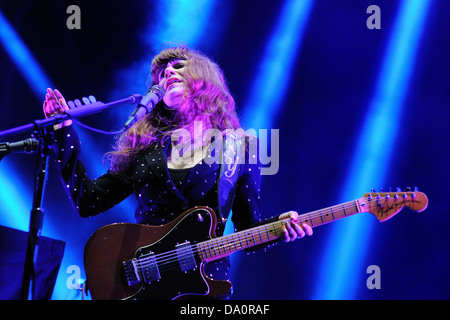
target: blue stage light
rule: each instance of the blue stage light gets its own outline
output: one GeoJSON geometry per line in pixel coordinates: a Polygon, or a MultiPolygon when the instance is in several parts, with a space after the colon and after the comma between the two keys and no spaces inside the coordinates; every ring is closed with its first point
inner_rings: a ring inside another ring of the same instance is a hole
{"type": "MultiPolygon", "coordinates": [[[[346,183],[341,196],[342,202],[361,197],[371,187],[382,187],[389,165],[393,147],[396,140],[403,105],[403,101],[408,89],[408,82],[414,67],[414,60],[430,2],[429,0],[403,0],[400,6],[398,14],[386,51],[372,101],[370,105],[357,142],[353,159],[350,165],[346,183]]],[[[333,228],[324,251],[323,261],[319,270],[317,285],[312,299],[357,299],[357,286],[360,281],[365,281],[357,275],[365,274],[366,268],[363,264],[372,228],[377,221],[371,214],[350,217],[347,221],[333,228]]]]}
{"type": "MultiPolygon", "coordinates": [[[[207,39],[208,30],[208,26],[214,23],[214,27],[224,28],[223,23],[214,21],[212,17],[216,4],[216,0],[201,0],[197,1],[181,0],[166,1],[162,0],[148,2],[149,12],[153,12],[149,19],[149,23],[144,29],[142,40],[146,45],[148,49],[138,58],[128,66],[121,70],[116,70],[116,76],[119,86],[110,92],[110,99],[120,99],[131,94],[143,94],[148,90],[147,86],[151,85],[150,71],[151,63],[153,56],[165,48],[180,45],[186,45],[191,48],[196,48],[203,39],[210,44],[215,41],[212,39],[207,39]]],[[[130,112],[127,108],[118,110],[114,115],[120,118],[126,119],[130,112]]],[[[224,6],[222,10],[227,10],[227,6],[224,6]]]]}
{"type": "MultiPolygon", "coordinates": [[[[254,129],[257,133],[259,129],[272,129],[276,115],[279,113],[283,105],[283,98],[290,82],[291,70],[288,66],[290,60],[296,59],[298,54],[303,37],[304,32],[311,10],[313,4],[313,0],[298,1],[300,0],[287,0],[282,6],[279,16],[272,33],[267,43],[263,57],[253,83],[250,93],[244,106],[244,112],[240,122],[245,129],[254,129]]],[[[226,235],[234,232],[232,223],[227,223],[224,232],[226,235]]],[[[231,260],[234,265],[239,263],[239,256],[232,256],[231,260]]],[[[232,216],[232,211],[227,219],[230,220],[232,216]]],[[[235,275],[232,272],[232,281],[235,275]]]]}
{"type": "MultiPolygon", "coordinates": [[[[279,17],[271,36],[267,43],[263,58],[256,76],[247,101],[244,105],[244,112],[241,123],[244,128],[257,130],[262,129],[268,129],[272,128],[274,118],[282,106],[282,101],[289,82],[290,71],[286,67],[287,61],[295,58],[298,52],[306,24],[310,14],[313,2],[312,0],[301,1],[295,0],[288,0],[282,7],[279,17]]],[[[225,234],[229,234],[235,231],[230,223],[226,225],[225,234]]]]}
{"type": "Polygon", "coordinates": [[[197,46],[201,37],[207,33],[207,25],[212,17],[215,0],[200,0],[193,2],[189,0],[183,0],[169,1],[159,0],[155,8],[159,9],[157,23],[151,28],[152,32],[148,38],[155,51],[160,51],[163,44],[170,43],[174,45],[181,44],[193,47],[197,46]]]}
{"type": "MultiPolygon", "coordinates": [[[[2,205],[0,212],[0,224],[23,231],[28,232],[32,205],[33,183],[33,175],[26,178],[31,180],[30,184],[23,181],[25,178],[21,176],[19,169],[10,163],[10,159],[3,159],[0,165],[0,202],[2,205]]],[[[0,40],[11,60],[13,61],[35,95],[38,99],[42,100],[48,87],[54,88],[52,83],[14,29],[0,11],[0,40]]],[[[70,292],[67,287],[64,279],[68,276],[65,271],[65,265],[73,263],[77,260],[70,247],[66,246],[63,260],[58,276],[58,280],[54,287],[53,299],[64,299],[70,292]]],[[[44,225],[41,235],[54,238],[58,238],[62,235],[58,231],[68,226],[61,226],[56,222],[49,219],[44,219],[44,225]]],[[[94,150],[96,148],[92,147],[88,149],[94,150]]],[[[82,261],[77,262],[81,265],[82,261]]]]}
{"type": "MultiPolygon", "coordinates": [[[[25,187],[18,169],[8,163],[9,159],[4,159],[0,165],[0,194],[1,202],[5,212],[2,216],[1,224],[24,231],[28,231],[29,223],[29,215],[31,210],[32,186],[29,188],[25,187]]],[[[42,99],[47,87],[51,85],[51,82],[39,65],[31,53],[1,11],[0,12],[0,41],[11,59],[15,64],[36,96],[42,99]]]]}
{"type": "Polygon", "coordinates": [[[0,163],[0,201],[1,205],[0,214],[0,225],[28,232],[29,228],[29,218],[31,210],[32,200],[31,194],[32,190],[32,183],[28,186],[23,183],[18,170],[9,161],[9,159],[3,159],[0,163]]]}
{"type": "Polygon", "coordinates": [[[6,51],[25,79],[36,96],[40,99],[42,99],[43,95],[48,87],[53,87],[50,80],[41,68],[31,53],[0,10],[0,40],[6,51]]]}
{"type": "Polygon", "coordinates": [[[298,52],[302,41],[303,35],[311,10],[313,4],[313,0],[298,1],[300,0],[288,0],[283,5],[276,25],[267,43],[264,55],[261,62],[247,101],[244,105],[244,113],[242,119],[243,126],[257,130],[271,128],[277,114],[282,106],[284,96],[290,82],[292,68],[289,68],[289,62],[296,58],[298,52]]]}

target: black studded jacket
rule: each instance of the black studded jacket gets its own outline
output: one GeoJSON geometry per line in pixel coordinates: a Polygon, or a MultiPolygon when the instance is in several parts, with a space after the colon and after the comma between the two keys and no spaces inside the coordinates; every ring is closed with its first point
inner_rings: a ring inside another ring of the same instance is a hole
{"type": "MultiPolygon", "coordinates": [[[[110,171],[94,180],[87,176],[85,166],[79,159],[81,148],[77,133],[72,125],[50,133],[58,170],[65,189],[73,206],[80,216],[85,217],[93,216],[108,210],[134,193],[137,201],[137,207],[135,211],[135,221],[140,224],[157,225],[168,223],[186,210],[195,206],[207,206],[213,209],[217,216],[217,224],[216,235],[221,236],[224,230],[225,222],[231,208],[233,212],[232,219],[236,231],[242,230],[277,220],[278,216],[273,217],[261,223],[260,173],[261,169],[259,162],[252,164],[246,159],[245,163],[240,165],[239,173],[235,186],[234,200],[224,210],[219,204],[218,189],[218,182],[220,174],[220,165],[216,163],[208,164],[204,161],[188,170],[170,170],[167,166],[167,151],[168,145],[143,152],[135,161],[134,166],[127,172],[118,173],[110,171]]],[[[229,273],[230,263],[229,256],[206,264],[204,268],[206,275],[213,279],[220,280],[229,280],[229,273]]],[[[246,250],[247,253],[264,250],[278,241],[263,244],[246,250]]],[[[210,151],[207,156],[212,156],[210,151]]]]}
{"type": "MultiPolygon", "coordinates": [[[[218,226],[215,235],[222,236],[228,212],[220,212],[217,197],[218,187],[219,163],[207,164],[204,160],[192,168],[183,172],[167,169],[167,153],[168,143],[164,147],[148,150],[140,155],[135,161],[135,165],[127,172],[109,172],[95,179],[88,177],[84,165],[79,159],[81,148],[77,133],[72,125],[52,132],[53,146],[58,169],[64,186],[74,207],[81,217],[93,216],[108,210],[134,193],[137,201],[137,207],[135,211],[135,221],[140,224],[157,225],[168,223],[186,210],[195,206],[208,206],[214,210],[217,216],[218,226]]],[[[277,220],[278,215],[261,223],[260,174],[261,170],[259,162],[252,164],[246,160],[240,170],[236,185],[236,192],[230,209],[233,211],[232,219],[236,232],[261,224],[277,220]]]]}

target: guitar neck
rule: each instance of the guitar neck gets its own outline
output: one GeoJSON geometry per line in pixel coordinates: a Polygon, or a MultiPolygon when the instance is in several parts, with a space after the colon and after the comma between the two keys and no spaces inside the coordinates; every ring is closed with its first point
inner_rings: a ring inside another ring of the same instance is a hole
{"type": "MultiPolygon", "coordinates": [[[[201,260],[204,261],[210,261],[225,257],[235,252],[273,241],[281,237],[283,233],[283,227],[289,220],[286,219],[277,221],[224,236],[205,241],[197,244],[196,249],[201,260]]],[[[362,212],[358,200],[354,200],[345,203],[323,209],[300,215],[296,223],[300,225],[305,223],[313,227],[315,227],[347,217],[362,212]]]]}

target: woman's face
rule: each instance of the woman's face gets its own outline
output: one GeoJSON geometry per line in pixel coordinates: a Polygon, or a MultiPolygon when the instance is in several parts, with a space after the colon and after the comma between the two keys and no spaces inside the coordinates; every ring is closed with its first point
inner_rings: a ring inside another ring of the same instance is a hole
{"type": "Polygon", "coordinates": [[[163,100],[167,106],[177,109],[181,107],[182,98],[187,87],[184,78],[186,60],[175,60],[168,62],[166,68],[162,70],[158,76],[159,81],[159,85],[163,87],[166,92],[163,100]]]}

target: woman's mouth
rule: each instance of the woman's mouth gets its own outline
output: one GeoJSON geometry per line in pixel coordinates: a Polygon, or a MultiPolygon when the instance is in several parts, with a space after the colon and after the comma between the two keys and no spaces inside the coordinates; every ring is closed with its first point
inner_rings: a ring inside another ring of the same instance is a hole
{"type": "Polygon", "coordinates": [[[174,84],[182,82],[180,79],[176,78],[169,78],[166,83],[166,90],[170,88],[169,87],[173,85],[174,84]]]}

